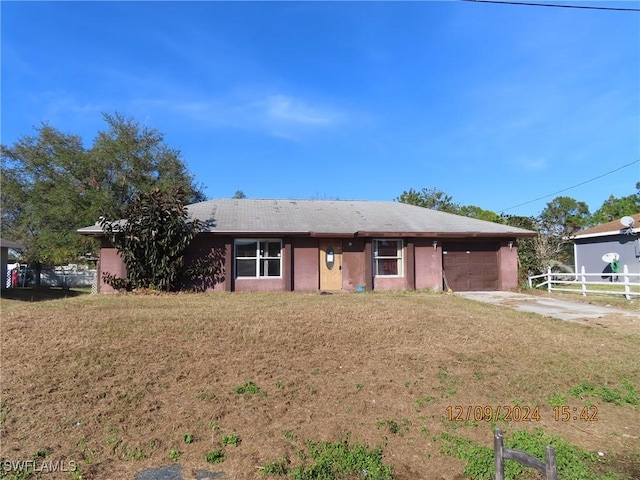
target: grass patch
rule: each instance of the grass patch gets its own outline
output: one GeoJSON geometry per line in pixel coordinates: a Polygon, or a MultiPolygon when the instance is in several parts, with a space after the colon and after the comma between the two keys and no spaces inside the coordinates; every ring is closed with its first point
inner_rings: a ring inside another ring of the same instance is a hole
{"type": "Polygon", "coordinates": [[[490,422],[443,421],[447,407],[513,405],[540,406],[541,427],[588,452],[605,449],[606,459],[621,459],[607,467],[626,480],[640,462],[634,452],[640,447],[636,408],[628,401],[619,406],[592,395],[595,390],[583,388],[584,401],[598,406],[598,422],[589,422],[589,435],[562,422],[554,422],[550,397],[561,406],[578,403],[567,390],[583,379],[619,392],[620,400],[632,397],[640,384],[640,360],[637,355],[638,335],[547,319],[450,295],[408,293],[324,296],[295,293],[223,294],[86,295],[46,302],[13,302],[2,299],[0,421],[4,460],[29,459],[44,446],[53,446],[49,458],[75,460],[84,478],[110,478],[116,468],[120,478],[134,478],[141,465],[163,460],[167,463],[181,451],[179,462],[192,462],[218,450],[234,458],[223,465],[227,477],[239,480],[255,479],[254,465],[290,474],[297,467],[312,468],[315,464],[305,439],[330,440],[347,436],[366,445],[383,445],[385,465],[393,466],[395,478],[455,478],[462,474],[462,464],[441,454],[442,431],[471,440],[478,446],[492,447],[492,437],[486,435],[490,422]],[[239,446],[233,449],[233,439],[222,440],[225,434],[237,435],[239,446]],[[185,442],[184,434],[192,435],[192,443],[185,442]]]}
{"type": "MultiPolygon", "coordinates": [[[[556,454],[558,477],[564,480],[614,480],[619,478],[614,472],[596,473],[603,468],[597,455],[586,451],[568,442],[557,436],[547,435],[542,429],[536,429],[531,432],[526,430],[517,430],[504,437],[505,447],[526,452],[544,462],[547,445],[552,444],[556,454]]],[[[495,464],[493,448],[481,445],[472,440],[456,435],[443,432],[441,437],[444,442],[441,448],[441,453],[458,458],[466,462],[464,473],[470,476],[472,480],[495,480],[495,464]]],[[[527,468],[512,460],[505,460],[505,479],[533,479],[540,478],[535,470],[527,468]]]]}
{"type": "Polygon", "coordinates": [[[375,480],[392,480],[392,467],[383,463],[383,453],[381,448],[371,449],[362,444],[352,443],[348,439],[334,442],[324,442],[306,441],[306,449],[298,452],[301,464],[291,466],[291,460],[287,458],[271,461],[261,468],[264,475],[277,476],[284,476],[297,480],[327,480],[343,478],[365,478],[375,480]]]}
{"type": "Polygon", "coordinates": [[[548,404],[554,407],[559,407],[567,404],[567,397],[557,392],[554,392],[553,394],[548,397],[548,404]]]}
{"type": "Polygon", "coordinates": [[[621,386],[612,388],[605,386],[598,386],[593,383],[587,382],[582,382],[569,389],[569,393],[576,398],[585,399],[591,397],[598,398],[605,402],[620,406],[626,404],[636,406],[640,404],[638,393],[633,385],[626,379],[622,379],[621,386]]]}
{"type": "Polygon", "coordinates": [[[248,381],[243,384],[239,385],[234,388],[234,392],[238,394],[242,394],[246,397],[250,397],[259,394],[266,397],[266,393],[262,392],[256,383],[252,381],[248,381]]]}
{"type": "Polygon", "coordinates": [[[442,365],[438,367],[438,377],[443,398],[444,397],[451,397],[455,395],[457,391],[457,385],[458,381],[454,378],[451,377],[446,367],[442,365]]]}
{"type": "Polygon", "coordinates": [[[378,429],[384,428],[389,432],[395,435],[402,436],[408,431],[412,423],[408,418],[403,418],[400,423],[392,419],[381,420],[376,423],[378,429]]]}
{"type": "Polygon", "coordinates": [[[425,395],[414,400],[414,406],[417,411],[421,411],[423,409],[427,406],[434,403],[437,399],[433,396],[425,395]]]}
{"type": "Polygon", "coordinates": [[[224,451],[219,449],[220,450],[214,450],[207,453],[206,453],[205,457],[205,461],[208,463],[215,464],[223,462],[225,459],[225,455],[224,451]]]}
{"type": "Polygon", "coordinates": [[[239,445],[240,440],[238,436],[234,434],[230,434],[228,435],[224,435],[221,440],[222,445],[224,446],[228,445],[236,447],[239,445]]]}

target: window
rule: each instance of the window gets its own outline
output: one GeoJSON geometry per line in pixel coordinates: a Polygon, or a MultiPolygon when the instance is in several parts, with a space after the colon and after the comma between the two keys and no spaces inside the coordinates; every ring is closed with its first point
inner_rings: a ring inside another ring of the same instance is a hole
{"type": "Polygon", "coordinates": [[[282,245],[280,240],[269,240],[240,239],[235,241],[236,277],[281,277],[281,257],[282,245]]]}
{"type": "Polygon", "coordinates": [[[403,259],[402,255],[403,249],[403,244],[402,240],[374,240],[374,276],[403,276],[403,259]]]}

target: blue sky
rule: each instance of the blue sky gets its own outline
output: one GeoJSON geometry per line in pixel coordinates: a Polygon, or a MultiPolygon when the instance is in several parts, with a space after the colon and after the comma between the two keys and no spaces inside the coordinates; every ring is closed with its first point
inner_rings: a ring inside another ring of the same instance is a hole
{"type": "MultiPolygon", "coordinates": [[[[209,198],[230,197],[239,189],[252,198],[307,198],[392,200],[409,188],[438,188],[459,203],[499,211],[621,169],[561,194],[585,201],[593,212],[610,196],[629,196],[640,179],[640,162],[620,168],[640,159],[640,12],[630,12],[452,2],[6,2],[0,3],[2,52],[1,142],[8,146],[44,122],[65,132],[81,135],[88,147],[99,130],[107,127],[100,112],[119,112],[164,133],[167,145],[178,150],[209,198]]],[[[552,196],[505,211],[516,215],[538,215],[552,196]]],[[[640,8],[640,1],[612,2],[604,0],[578,4],[640,8]]]]}

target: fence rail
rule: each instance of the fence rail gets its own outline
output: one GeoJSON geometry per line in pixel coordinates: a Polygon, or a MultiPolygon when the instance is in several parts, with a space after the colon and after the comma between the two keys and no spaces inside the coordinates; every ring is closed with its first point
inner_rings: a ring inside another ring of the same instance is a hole
{"type": "Polygon", "coordinates": [[[557,471],[557,464],[555,451],[552,445],[546,446],[546,457],[544,462],[526,452],[505,448],[503,442],[503,435],[501,429],[497,428],[494,434],[494,447],[496,480],[505,480],[504,465],[504,460],[514,460],[526,467],[535,469],[543,475],[546,480],[558,480],[557,471]]]}
{"type": "MultiPolygon", "coordinates": [[[[67,269],[46,269],[41,272],[40,281],[40,285],[44,287],[59,287],[65,289],[83,287],[92,287],[96,284],[97,274],[97,270],[92,269],[77,271],[71,271],[67,269]]],[[[7,271],[7,275],[4,287],[8,288],[13,287],[35,286],[35,272],[25,269],[21,270],[13,268],[7,271]]]]}
{"type": "Polygon", "coordinates": [[[623,265],[623,272],[615,273],[586,273],[585,268],[583,266],[580,273],[564,273],[552,272],[551,267],[546,274],[531,276],[528,279],[529,288],[538,288],[546,286],[549,292],[565,292],[580,293],[585,297],[588,293],[597,294],[624,295],[628,300],[633,296],[640,296],[640,273],[630,273],[627,265],[623,265]],[[590,278],[607,279],[607,281],[598,281],[586,280],[590,278]],[[599,289],[589,288],[589,287],[608,286],[608,289],[599,289]],[[544,279],[544,281],[533,284],[536,279],[544,279]]]}

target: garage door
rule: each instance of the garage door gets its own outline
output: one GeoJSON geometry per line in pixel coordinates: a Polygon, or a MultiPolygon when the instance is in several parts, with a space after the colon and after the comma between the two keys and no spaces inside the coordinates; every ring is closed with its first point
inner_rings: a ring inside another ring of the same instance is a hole
{"type": "Polygon", "coordinates": [[[452,242],[443,244],[443,266],[447,282],[453,291],[484,291],[498,290],[498,265],[497,258],[498,244],[493,242],[483,243],[460,243],[452,242]]]}

